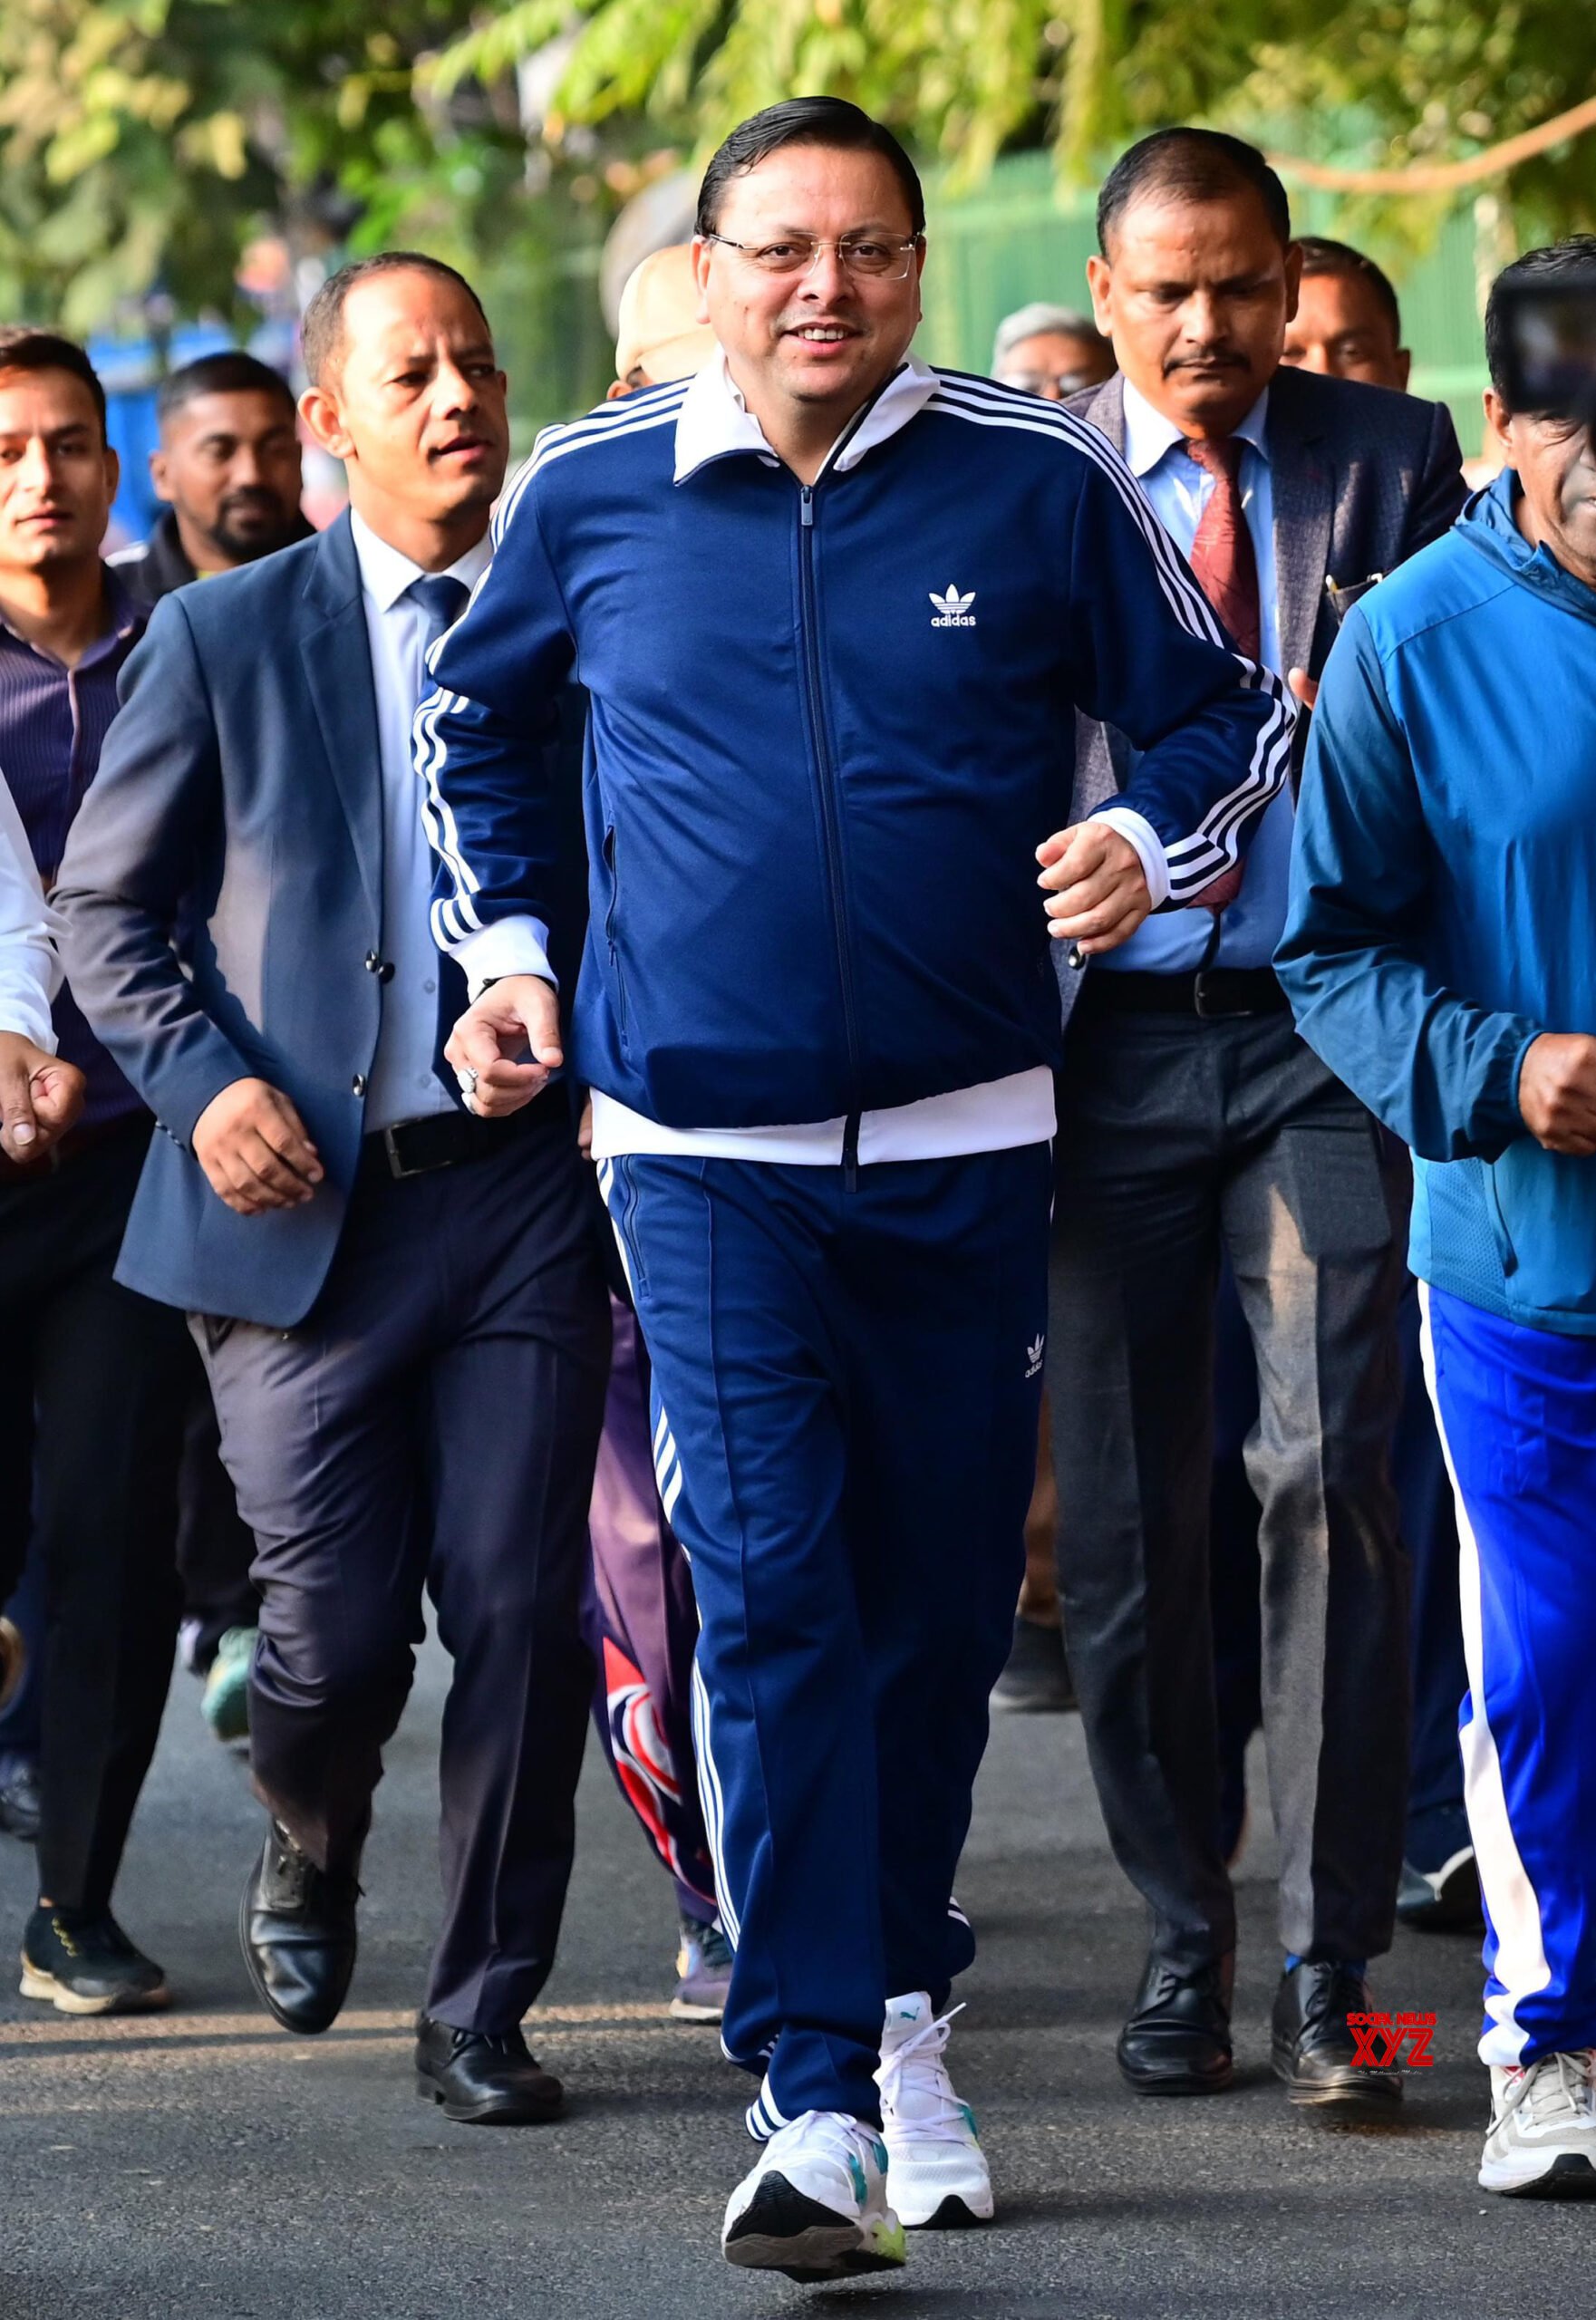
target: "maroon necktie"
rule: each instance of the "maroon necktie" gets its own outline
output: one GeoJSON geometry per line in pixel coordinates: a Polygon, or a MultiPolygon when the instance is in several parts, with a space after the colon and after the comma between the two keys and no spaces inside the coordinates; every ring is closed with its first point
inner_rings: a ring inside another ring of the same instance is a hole
{"type": "MultiPolygon", "coordinates": [[[[1239,472],[1245,446],[1240,438],[1185,441],[1186,455],[1212,476],[1214,487],[1195,533],[1190,559],[1195,576],[1214,610],[1244,653],[1257,661],[1261,652],[1261,609],[1255,552],[1243,510],[1239,472]]],[[[1195,906],[1219,913],[1235,898],[1243,881],[1241,868],[1225,873],[1199,896],[1195,906]]]]}

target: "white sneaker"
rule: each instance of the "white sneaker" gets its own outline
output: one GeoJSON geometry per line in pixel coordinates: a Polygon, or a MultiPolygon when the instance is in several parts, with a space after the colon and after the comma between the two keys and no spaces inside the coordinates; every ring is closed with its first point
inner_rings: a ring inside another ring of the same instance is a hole
{"type": "Polygon", "coordinates": [[[764,2147],[755,2168],[735,2190],[728,2205],[721,2242],[726,2260],[740,2267],[774,2269],[798,2282],[825,2281],[904,2265],[907,2257],[904,2229],[886,2200],[887,2151],[875,2131],[845,2113],[808,2112],[774,2135],[764,2147]]]}
{"type": "Polygon", "coordinates": [[[1481,2187],[1508,2195],[1596,2197],[1596,2052],[1584,2051],[1548,2055],[1524,2068],[1491,2067],[1493,2111],[1478,2178],[1481,2187]]]}
{"type": "Polygon", "coordinates": [[[888,2000],[877,2079],[881,2092],[884,2137],[888,2151],[890,2190],[903,2224],[907,2228],[959,2228],[990,2221],[995,2210],[990,2172],[978,2138],[973,2112],[956,2094],[943,2057],[953,2013],[933,2018],[928,1993],[915,1992],[888,2000]]]}

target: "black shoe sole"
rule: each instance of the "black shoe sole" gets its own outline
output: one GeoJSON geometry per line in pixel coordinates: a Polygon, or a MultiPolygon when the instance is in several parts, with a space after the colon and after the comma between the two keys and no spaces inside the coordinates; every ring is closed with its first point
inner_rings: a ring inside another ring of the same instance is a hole
{"type": "Polygon", "coordinates": [[[1496,2190],[1495,2196],[1516,2199],[1565,2199],[1588,2201],[1596,2199],[1596,2171],[1589,2160],[1574,2153],[1564,2153],[1555,2160],[1551,2169],[1532,2182],[1496,2190]]]}
{"type": "Polygon", "coordinates": [[[1115,2054],[1118,2074],[1134,2095],[1226,2095],[1236,2082],[1236,2064],[1228,2059],[1222,2072],[1200,2072],[1196,2070],[1163,2070],[1146,2073],[1133,2071],[1119,2053],[1115,2054]]]}
{"type": "Polygon", "coordinates": [[[334,2025],[346,2001],[355,1959],[351,1958],[350,1972],[335,2006],[324,2019],[298,2019],[277,2002],[266,1984],[249,1938],[248,1925],[256,1871],[252,1869],[241,1895],[238,1915],[238,1928],[240,1946],[252,1986],[264,2007],[280,2025],[295,2035],[313,2036],[322,2035],[334,2025]]]}
{"type": "Polygon", "coordinates": [[[1272,2056],[1272,2067],[1276,2077],[1286,2086],[1289,2100],[1294,2106],[1340,2111],[1343,2114],[1388,2118],[1401,2108],[1403,2094],[1400,2081],[1388,2074],[1371,2069],[1327,2081],[1298,2074],[1293,2057],[1275,2052],[1272,2056]]]}
{"type": "Polygon", "coordinates": [[[761,2182],[750,2204],[721,2244],[725,2260],[737,2267],[777,2271],[798,2284],[816,2284],[877,2271],[903,2269],[900,2260],[877,2256],[860,2247],[860,2226],[794,2189],[782,2176],[771,2174],[761,2182]]]}
{"type": "Polygon", "coordinates": [[[417,2070],[414,2087],[418,2098],[441,2108],[446,2118],[456,2123],[511,2126],[548,2123],[561,2116],[565,2106],[563,2093],[550,2103],[534,2107],[527,2099],[508,2095],[483,2096],[468,2104],[454,2100],[425,2073],[417,2070]]]}
{"type": "Polygon", "coordinates": [[[934,2212],[923,2222],[915,2225],[905,2225],[905,2228],[915,2232],[978,2229],[988,2229],[995,2218],[975,2215],[961,2197],[950,2194],[940,2204],[934,2212]]]}

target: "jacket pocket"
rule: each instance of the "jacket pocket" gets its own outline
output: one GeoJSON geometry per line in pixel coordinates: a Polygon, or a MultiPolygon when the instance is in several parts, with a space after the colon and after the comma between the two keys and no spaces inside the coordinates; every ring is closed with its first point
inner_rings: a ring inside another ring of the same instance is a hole
{"type": "Polygon", "coordinates": [[[605,932],[616,998],[617,1021],[623,1052],[628,1053],[628,1014],[624,978],[620,954],[617,926],[619,902],[617,832],[613,823],[605,827],[603,843],[603,856],[610,884],[609,898],[605,918],[605,932]]]}
{"type": "Polygon", "coordinates": [[[1511,1281],[1512,1303],[1527,1310],[1587,1315],[1596,1313],[1596,1167],[1589,1158],[1548,1153],[1524,1136],[1485,1169],[1494,1216],[1508,1254],[1503,1269],[1511,1281]]]}

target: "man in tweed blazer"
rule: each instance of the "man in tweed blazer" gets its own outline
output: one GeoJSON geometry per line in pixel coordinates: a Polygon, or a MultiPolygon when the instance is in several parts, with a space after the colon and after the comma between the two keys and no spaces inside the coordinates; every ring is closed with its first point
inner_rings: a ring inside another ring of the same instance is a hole
{"type": "MultiPolygon", "coordinates": [[[[1243,880],[1204,907],[1158,915],[1109,959],[1059,971],[1070,1019],[1069,1064],[1060,1079],[1049,1364],[1066,1630],[1099,1794],[1116,1853],[1153,1912],[1152,1954],[1117,2054],[1129,2083],[1146,2093],[1214,2093],[1229,2084],[1235,1914],[1223,1843],[1208,1576],[1216,1280],[1227,1256],[1256,1358],[1262,1406],[1247,1446],[1247,1474],[1262,1509],[1263,1716],[1280,1851],[1283,1972],[1273,2014],[1273,2062],[1295,2102],[1396,2102],[1398,2074],[1354,2067],[1347,2014],[1367,2005],[1366,1961],[1388,1948],[1402,1854],[1407,1765],[1406,1577],[1387,1456],[1398,1387],[1394,1321],[1403,1275],[1406,1166],[1360,1106],[1300,1041],[1270,962],[1283,923],[1293,799],[1283,792],[1262,824],[1243,880]]],[[[1091,276],[1098,326],[1113,336],[1120,372],[1071,405],[1121,450],[1227,627],[1310,704],[1346,602],[1448,527],[1463,498],[1458,443],[1445,409],[1373,387],[1277,367],[1301,266],[1280,181],[1253,148],[1211,132],[1175,130],[1133,147],[1104,183],[1091,276]]],[[[1122,786],[1134,755],[1117,731],[1088,723],[1078,735],[1078,814],[1122,786]]]]}

